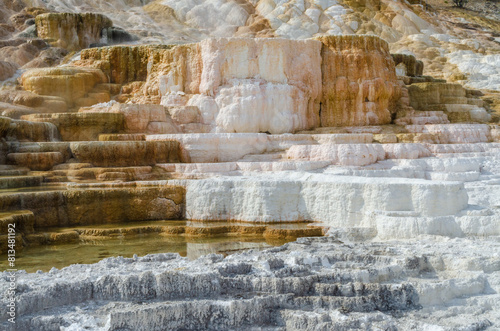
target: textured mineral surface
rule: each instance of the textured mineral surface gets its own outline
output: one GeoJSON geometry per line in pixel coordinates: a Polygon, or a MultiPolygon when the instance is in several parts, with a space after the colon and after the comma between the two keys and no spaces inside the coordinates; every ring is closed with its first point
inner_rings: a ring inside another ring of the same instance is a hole
{"type": "Polygon", "coordinates": [[[0,0],[0,267],[0,330],[500,330],[500,9],[494,1],[470,0],[464,9],[444,1],[360,0],[124,0],[0,0]],[[14,296],[15,324],[9,321],[14,296]],[[14,240],[17,260],[11,264],[14,240]]]}

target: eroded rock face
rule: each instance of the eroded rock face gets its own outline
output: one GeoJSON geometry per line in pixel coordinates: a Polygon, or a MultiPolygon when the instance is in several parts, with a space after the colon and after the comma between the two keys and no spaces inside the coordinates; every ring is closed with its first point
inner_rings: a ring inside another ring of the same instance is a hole
{"type": "Polygon", "coordinates": [[[91,60],[94,66],[108,67],[113,82],[123,83],[138,80],[146,81],[142,91],[147,95],[154,95],[159,92],[165,97],[161,104],[169,106],[186,105],[172,102],[172,97],[180,93],[199,94],[189,105],[199,106],[203,123],[224,132],[270,132],[275,133],[292,132],[319,126],[319,101],[321,86],[320,61],[320,43],[312,40],[304,41],[226,38],[206,40],[198,44],[177,46],[172,49],[148,46],[127,48],[115,47],[83,51],[80,66],[91,60]],[[99,61],[106,62],[102,66],[99,61]]]}
{"type": "Polygon", "coordinates": [[[42,123],[23,120],[15,120],[5,117],[0,117],[0,136],[8,141],[24,141],[43,142],[58,141],[60,137],[57,127],[53,124],[44,122],[42,123]]]}
{"type": "Polygon", "coordinates": [[[113,25],[110,19],[103,15],[91,13],[82,13],[78,14],[70,13],[48,13],[36,16],[36,27],[39,38],[53,40],[53,46],[60,47],[72,51],[77,51],[89,47],[90,44],[100,42],[102,30],[113,25]]]}
{"type": "Polygon", "coordinates": [[[376,37],[366,36],[330,36],[315,38],[323,43],[322,50],[322,71],[323,93],[321,109],[321,126],[356,126],[386,124],[391,122],[391,114],[395,112],[395,103],[400,97],[400,88],[396,77],[394,64],[386,42],[376,37]]]}
{"type": "Polygon", "coordinates": [[[62,154],[58,152],[41,152],[39,153],[11,153],[7,155],[7,159],[10,163],[29,168],[32,170],[49,170],[53,168],[53,166],[65,162],[62,154]]]}
{"type": "Polygon", "coordinates": [[[148,45],[146,46],[117,46],[86,49],[81,52],[81,61],[76,63],[83,66],[88,65],[102,69],[110,78],[111,83],[123,84],[138,81],[145,81],[149,74],[149,70],[154,70],[154,64],[158,65],[158,63],[161,59],[161,54],[165,54],[164,50],[168,50],[172,46],[164,45],[148,45]],[[148,70],[148,63],[151,63],[150,67],[148,70]]]}

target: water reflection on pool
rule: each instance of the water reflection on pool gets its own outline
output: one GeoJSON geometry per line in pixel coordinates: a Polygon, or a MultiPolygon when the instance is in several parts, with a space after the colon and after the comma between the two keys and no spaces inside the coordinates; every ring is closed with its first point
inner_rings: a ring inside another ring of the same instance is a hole
{"type": "MultiPolygon", "coordinates": [[[[16,268],[20,270],[24,269],[29,272],[34,272],[38,270],[49,271],[52,267],[61,268],[74,264],[86,264],[95,263],[104,258],[115,256],[131,257],[135,254],[143,256],[148,254],[174,252],[192,259],[211,253],[221,253],[228,254],[246,249],[261,249],[281,245],[287,242],[296,240],[292,237],[282,238],[266,238],[262,235],[255,234],[245,235],[234,233],[206,236],[166,235],[154,232],[144,234],[126,235],[82,236],[79,242],[52,245],[30,246],[16,252],[16,268]]],[[[86,228],[99,229],[117,229],[146,228],[150,226],[193,226],[198,227],[222,226],[230,224],[226,222],[215,222],[205,223],[185,221],[163,221],[131,223],[123,225],[109,224],[67,228],[45,229],[51,232],[63,232],[86,228]]],[[[277,224],[269,225],[269,228],[287,229],[307,229],[307,223],[292,223],[290,224],[277,224]]],[[[8,269],[6,254],[1,254],[0,259],[0,267],[4,270],[8,269]]],[[[242,223],[230,223],[233,226],[242,223]]],[[[244,224],[244,226],[254,226],[251,224],[244,224]]]]}

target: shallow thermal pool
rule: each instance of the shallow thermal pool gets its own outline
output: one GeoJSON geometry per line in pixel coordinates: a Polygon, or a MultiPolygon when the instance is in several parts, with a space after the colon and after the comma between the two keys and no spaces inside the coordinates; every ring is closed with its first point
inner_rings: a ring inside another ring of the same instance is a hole
{"type": "MultiPolygon", "coordinates": [[[[78,232],[80,236],[75,242],[46,245],[31,245],[17,251],[16,258],[16,269],[34,272],[38,270],[47,271],[54,267],[59,269],[74,264],[88,264],[97,262],[104,258],[116,256],[131,257],[135,255],[142,256],[149,254],[173,252],[192,259],[211,253],[220,253],[227,254],[246,249],[259,249],[281,245],[287,242],[294,241],[297,237],[304,236],[303,231],[312,228],[306,223],[270,224],[264,226],[274,232],[272,234],[252,233],[252,228],[262,228],[263,224],[258,224],[219,222],[196,222],[181,220],[177,221],[164,221],[138,222],[123,224],[108,224],[60,228],[43,229],[36,232],[50,234],[72,232],[78,232]],[[208,231],[211,235],[205,235],[207,228],[220,229],[226,227],[244,227],[248,233],[243,234],[233,230],[226,233],[216,233],[219,231],[208,231]],[[173,228],[182,228],[187,232],[180,234],[175,234],[163,232],[173,228]],[[275,234],[276,230],[283,235],[275,234]]],[[[0,258],[0,266],[5,269],[7,258],[0,258]]]]}

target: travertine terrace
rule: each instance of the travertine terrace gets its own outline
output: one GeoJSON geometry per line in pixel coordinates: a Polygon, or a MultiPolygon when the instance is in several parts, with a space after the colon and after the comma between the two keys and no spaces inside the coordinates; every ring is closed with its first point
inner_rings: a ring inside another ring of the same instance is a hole
{"type": "MultiPolygon", "coordinates": [[[[159,1],[126,1],[129,11],[116,10],[115,1],[96,4],[89,0],[72,7],[70,0],[0,2],[0,178],[0,250],[6,260],[9,224],[16,225],[16,249],[146,233],[168,236],[256,234],[269,238],[313,236],[267,250],[248,250],[227,256],[212,254],[191,260],[172,253],[107,258],[95,264],[82,264],[38,273],[17,272],[17,323],[13,326],[2,309],[0,327],[22,330],[222,330],[231,329],[308,330],[479,330],[500,328],[500,107],[500,47],[494,17],[471,23],[455,14],[403,1],[159,1]],[[277,230],[272,224],[314,222],[306,229],[277,230]],[[121,224],[147,222],[125,230],[121,224]],[[167,226],[176,219],[192,224],[167,226]],[[225,222],[216,227],[198,225],[225,222]]],[[[11,285],[6,271],[0,279],[2,294],[11,285]]],[[[191,246],[188,257],[199,248],[191,246]]]]}

